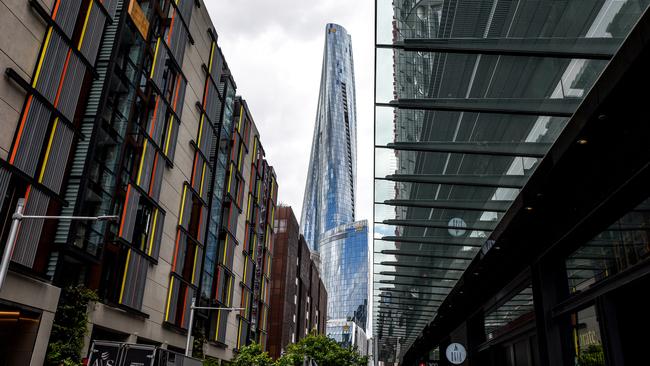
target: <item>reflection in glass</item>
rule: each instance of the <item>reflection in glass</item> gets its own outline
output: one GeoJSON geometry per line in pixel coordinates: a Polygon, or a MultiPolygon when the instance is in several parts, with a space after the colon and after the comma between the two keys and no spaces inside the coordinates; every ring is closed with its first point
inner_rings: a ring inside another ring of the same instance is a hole
{"type": "Polygon", "coordinates": [[[339,226],[322,234],[319,245],[321,262],[320,266],[322,278],[328,293],[327,316],[327,334],[341,330],[334,325],[344,321],[352,321],[365,330],[366,328],[368,300],[368,228],[366,220],[339,226]]]}
{"type": "Polygon", "coordinates": [[[529,285],[517,294],[503,304],[486,314],[484,320],[484,326],[486,339],[490,340],[502,334],[506,333],[514,327],[532,319],[534,317],[533,288],[529,285]]]}
{"type": "Polygon", "coordinates": [[[635,265],[641,261],[648,258],[650,254],[650,198],[626,214],[613,224],[577,250],[566,259],[566,267],[571,292],[581,291],[602,280],[635,265]]]}
{"type": "Polygon", "coordinates": [[[600,332],[599,323],[595,307],[594,305],[571,315],[575,352],[575,362],[576,366],[605,366],[604,355],[600,332]]]}

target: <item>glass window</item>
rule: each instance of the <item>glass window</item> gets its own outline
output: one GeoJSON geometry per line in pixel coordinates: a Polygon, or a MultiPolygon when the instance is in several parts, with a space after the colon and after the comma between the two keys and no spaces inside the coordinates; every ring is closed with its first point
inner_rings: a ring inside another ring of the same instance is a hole
{"type": "Polygon", "coordinates": [[[512,329],[512,327],[531,319],[534,315],[533,291],[530,285],[510,299],[485,315],[484,322],[484,327],[486,339],[490,340],[512,329]]]}
{"type": "Polygon", "coordinates": [[[599,326],[599,322],[595,306],[592,306],[572,314],[572,319],[573,335],[575,350],[575,362],[576,366],[605,366],[605,361],[599,326]]]}
{"type": "Polygon", "coordinates": [[[647,199],[585,244],[568,257],[566,261],[566,269],[571,293],[581,291],[602,280],[635,265],[648,257],[650,250],[650,199],[647,199]]]}

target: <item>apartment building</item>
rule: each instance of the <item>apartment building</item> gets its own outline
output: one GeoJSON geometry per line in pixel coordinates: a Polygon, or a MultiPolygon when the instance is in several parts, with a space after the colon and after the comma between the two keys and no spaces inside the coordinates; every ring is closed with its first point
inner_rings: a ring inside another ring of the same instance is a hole
{"type": "Polygon", "coordinates": [[[20,198],[25,200],[25,215],[118,216],[116,221],[23,220],[19,230],[8,276],[0,291],[0,355],[9,365],[42,364],[61,290],[79,284],[97,291],[100,301],[89,305],[89,330],[86,347],[95,339],[152,344],[180,352],[184,351],[192,299],[197,298],[197,303],[247,308],[241,312],[198,312],[196,328],[204,343],[204,354],[228,361],[236,348],[253,340],[265,343],[273,214],[278,192],[274,171],[265,160],[258,133],[245,102],[235,96],[236,86],[217,42],[218,36],[202,1],[89,0],[3,2],[0,17],[0,64],[6,75],[0,82],[0,147],[1,247],[4,252],[13,213],[20,198]]]}

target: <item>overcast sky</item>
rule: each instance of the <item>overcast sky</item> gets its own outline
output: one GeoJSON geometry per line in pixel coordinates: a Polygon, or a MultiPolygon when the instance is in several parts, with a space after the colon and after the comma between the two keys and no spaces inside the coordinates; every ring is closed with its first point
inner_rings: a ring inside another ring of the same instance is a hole
{"type": "Polygon", "coordinates": [[[301,211],[316,111],[320,79],[326,23],[336,23],[345,27],[351,36],[354,55],[358,119],[357,124],[357,220],[363,219],[372,220],[373,87],[374,53],[374,1],[370,0],[245,0],[229,1],[205,0],[219,37],[219,42],[237,85],[237,93],[246,99],[258,128],[267,159],[274,167],[278,176],[280,202],[291,205],[298,219],[301,211]]]}

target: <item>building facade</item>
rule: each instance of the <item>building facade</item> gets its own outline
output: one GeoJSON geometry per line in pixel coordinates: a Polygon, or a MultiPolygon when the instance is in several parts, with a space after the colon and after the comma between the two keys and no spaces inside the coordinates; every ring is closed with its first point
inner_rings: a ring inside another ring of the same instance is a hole
{"type": "Polygon", "coordinates": [[[348,333],[352,327],[340,325],[341,320],[354,322],[365,331],[368,294],[367,290],[368,272],[367,222],[355,222],[356,152],[356,108],[353,59],[351,37],[343,27],[329,23],[326,28],[324,53],[317,113],[311,152],[311,157],[302,209],[301,228],[309,245],[317,260],[328,293],[327,322],[336,321],[327,327],[327,334],[347,344],[351,342],[343,340],[343,327],[348,333]],[[350,297],[348,291],[354,291],[354,295],[350,297]],[[357,227],[365,228],[356,232],[357,227]],[[352,290],[346,286],[356,286],[352,290]]]}
{"type": "Polygon", "coordinates": [[[274,226],[274,246],[271,285],[271,306],[272,310],[269,322],[269,339],[268,348],[270,356],[275,359],[279,357],[286,351],[289,344],[296,343],[312,331],[318,334],[325,334],[325,325],[327,310],[327,292],[318,272],[318,264],[311,259],[311,253],[305,239],[300,233],[299,225],[291,207],[281,205],[277,210],[274,226]]]}
{"type": "Polygon", "coordinates": [[[356,163],[356,100],[351,37],[342,26],[329,23],[326,27],[324,52],[316,119],[301,218],[301,229],[312,251],[319,252],[320,235],[326,231],[354,221],[355,213],[356,163]]]}
{"type": "Polygon", "coordinates": [[[629,348],[635,341],[626,335],[634,317],[642,328],[649,318],[630,300],[638,289],[647,285],[647,263],[638,260],[646,253],[646,206],[648,150],[637,136],[647,129],[642,112],[645,94],[632,96],[635,85],[643,85],[649,76],[642,66],[648,56],[647,42],[638,38],[648,26],[647,1],[376,1],[375,177],[374,302],[373,328],[379,364],[417,365],[431,363],[471,365],[619,365],[639,363],[642,352],[629,348]],[[447,357],[450,344],[460,344],[467,352],[454,348],[447,357]]]}
{"type": "Polygon", "coordinates": [[[320,245],[320,249],[322,276],[329,295],[327,318],[327,334],[341,343],[347,345],[354,344],[353,339],[359,339],[354,332],[356,328],[360,328],[365,334],[361,343],[365,343],[365,336],[368,308],[368,232],[367,221],[363,220],[339,226],[322,234],[320,245]]]}
{"type": "Polygon", "coordinates": [[[240,312],[197,312],[195,328],[203,341],[204,354],[229,361],[237,348],[252,341],[266,342],[274,211],[278,188],[273,170],[265,160],[258,133],[245,101],[235,96],[236,87],[217,42],[217,35],[204,4],[198,1],[57,0],[6,5],[0,17],[7,30],[0,39],[5,77],[1,82],[3,140],[0,146],[0,187],[3,250],[12,216],[19,198],[25,198],[25,214],[79,216],[117,215],[118,221],[24,220],[21,224],[7,281],[0,291],[0,305],[13,321],[0,323],[1,357],[16,365],[42,363],[61,288],[80,284],[97,292],[100,300],[89,307],[90,327],[86,343],[100,339],[155,345],[184,352],[192,298],[204,306],[226,306],[246,308],[240,312]],[[22,346],[25,352],[7,352],[22,346]],[[17,333],[26,335],[24,339],[10,336],[17,333]]]}

